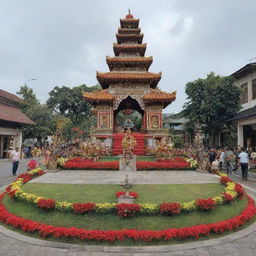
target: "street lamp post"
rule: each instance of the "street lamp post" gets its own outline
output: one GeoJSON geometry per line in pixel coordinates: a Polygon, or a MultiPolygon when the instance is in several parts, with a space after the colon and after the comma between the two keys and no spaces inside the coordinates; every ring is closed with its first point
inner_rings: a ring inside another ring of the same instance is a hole
{"type": "Polygon", "coordinates": [[[33,78],[30,78],[32,79],[28,79],[25,83],[24,81],[24,85],[28,85],[26,84],[31,81],[35,81],[37,79],[33,78]]]}

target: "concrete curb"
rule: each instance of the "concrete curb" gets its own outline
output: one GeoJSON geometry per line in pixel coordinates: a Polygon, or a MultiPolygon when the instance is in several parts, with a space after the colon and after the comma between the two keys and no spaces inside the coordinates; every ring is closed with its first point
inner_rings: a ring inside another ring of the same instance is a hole
{"type": "Polygon", "coordinates": [[[230,235],[225,236],[220,238],[216,238],[203,241],[197,241],[189,243],[169,245],[151,246],[114,246],[82,245],[78,245],[59,242],[52,242],[30,237],[13,231],[7,228],[0,224],[0,233],[15,240],[23,242],[30,245],[47,247],[54,248],[63,249],[80,252],[82,251],[87,252],[94,252],[117,253],[146,253],[161,252],[163,253],[168,252],[172,252],[176,251],[196,249],[219,245],[224,245],[222,244],[233,242],[237,240],[245,237],[256,231],[256,223],[252,223],[249,227],[230,235]]]}

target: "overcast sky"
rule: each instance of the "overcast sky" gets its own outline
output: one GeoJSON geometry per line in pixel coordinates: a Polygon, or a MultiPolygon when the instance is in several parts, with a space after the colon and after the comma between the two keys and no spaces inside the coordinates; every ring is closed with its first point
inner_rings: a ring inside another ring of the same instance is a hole
{"type": "Polygon", "coordinates": [[[17,92],[20,86],[26,83],[33,89],[43,103],[48,97],[48,93],[55,86],[76,86],[81,84],[96,85],[96,71],[108,71],[105,59],[106,55],[113,56],[112,42],[116,41],[115,34],[119,26],[119,19],[124,17],[130,8],[132,13],[136,18],[140,18],[140,26],[144,35],[144,40],[147,44],[146,56],[153,56],[154,60],[150,72],[163,72],[159,87],[165,91],[177,91],[177,100],[166,110],[171,113],[180,111],[186,98],[185,91],[185,84],[200,77],[204,77],[211,71],[221,75],[229,75],[250,62],[252,58],[256,57],[256,0],[129,0],[68,0],[0,0],[0,88],[13,93],[17,92]],[[34,81],[28,81],[33,78],[37,79],[34,81]]]}

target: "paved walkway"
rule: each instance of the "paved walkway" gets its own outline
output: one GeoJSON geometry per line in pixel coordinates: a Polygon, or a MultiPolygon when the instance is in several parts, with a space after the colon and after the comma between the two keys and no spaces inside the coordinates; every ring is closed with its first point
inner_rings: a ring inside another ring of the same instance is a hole
{"type": "MultiPolygon", "coordinates": [[[[0,225],[0,256],[58,256],[62,255],[69,256],[110,256],[114,255],[131,256],[165,256],[169,255],[204,256],[250,256],[255,255],[256,247],[256,222],[245,229],[230,235],[215,239],[175,245],[163,246],[126,247],[112,246],[97,246],[73,245],[46,241],[25,236],[10,230],[0,225]]],[[[203,179],[208,180],[203,182],[218,182],[217,177],[208,174],[194,173],[195,175],[185,172],[175,174],[175,172],[163,172],[163,176],[159,182],[165,178],[165,183],[178,183],[183,183],[183,181],[191,183],[199,182],[203,179]]],[[[256,193],[256,175],[248,182],[243,182],[248,193],[256,193]]],[[[78,182],[78,171],[74,171],[72,180],[69,172],[60,172],[66,176],[65,180],[70,179],[74,182],[78,182]]],[[[39,179],[49,176],[46,180],[53,177],[56,179],[60,178],[59,172],[55,173],[49,173],[34,180],[39,182],[39,179]]],[[[117,178],[109,177],[105,180],[105,176],[100,178],[106,182],[116,182],[117,178]]],[[[83,176],[79,178],[84,183],[94,179],[83,176]]],[[[148,175],[150,175],[155,184],[156,182],[152,176],[153,172],[148,172],[143,179],[148,180],[148,175]]],[[[240,182],[239,172],[237,173],[231,178],[240,182]]],[[[85,174],[92,175],[92,172],[82,172],[85,174]]],[[[94,181],[99,180],[99,176],[95,176],[94,181]]],[[[120,179],[126,176],[118,177],[118,183],[120,183],[120,179]]],[[[137,179],[144,173],[139,172],[137,179]]],[[[119,175],[119,172],[114,172],[113,175],[119,175]]],[[[159,176],[162,172],[156,172],[159,176]]],[[[12,179],[12,177],[5,177],[7,178],[12,179]]],[[[1,162],[0,164],[0,172],[1,170],[1,162]]],[[[107,173],[103,172],[104,176],[107,173]]]]}
{"type": "Polygon", "coordinates": [[[34,179],[29,182],[40,183],[51,183],[74,184],[119,184],[124,181],[127,174],[129,179],[132,183],[139,184],[176,184],[217,183],[219,182],[219,178],[217,176],[206,173],[200,173],[193,171],[139,171],[135,172],[115,171],[69,171],[65,170],[52,173],[50,172],[40,177],[34,179]]]}

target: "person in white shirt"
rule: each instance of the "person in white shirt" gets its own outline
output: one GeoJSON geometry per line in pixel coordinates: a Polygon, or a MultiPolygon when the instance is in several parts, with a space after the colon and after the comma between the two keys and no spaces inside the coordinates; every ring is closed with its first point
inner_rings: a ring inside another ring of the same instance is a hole
{"type": "Polygon", "coordinates": [[[241,150],[241,152],[238,157],[242,172],[242,179],[244,180],[248,180],[247,175],[248,177],[248,171],[249,157],[247,153],[245,151],[243,147],[241,150]]]}
{"type": "Polygon", "coordinates": [[[16,176],[16,174],[20,160],[20,152],[19,147],[15,147],[17,148],[11,152],[10,155],[10,159],[12,162],[13,167],[12,168],[12,172],[13,176],[16,176]]]}
{"type": "Polygon", "coordinates": [[[223,166],[225,158],[225,149],[222,149],[221,151],[220,158],[219,163],[220,161],[220,171],[224,170],[223,169],[223,166]]]}

